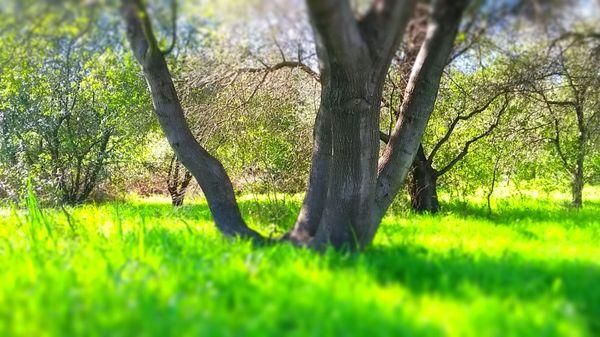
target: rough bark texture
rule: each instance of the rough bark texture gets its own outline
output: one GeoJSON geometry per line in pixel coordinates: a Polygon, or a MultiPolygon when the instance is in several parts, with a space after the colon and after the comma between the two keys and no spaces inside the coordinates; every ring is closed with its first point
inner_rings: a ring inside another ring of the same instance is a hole
{"type": "Polygon", "coordinates": [[[377,168],[380,104],[384,78],[414,6],[414,1],[376,1],[372,9],[359,22],[355,19],[347,1],[342,0],[308,1],[309,12],[317,38],[317,50],[320,62],[322,91],[320,111],[315,129],[315,150],[313,156],[313,164],[308,189],[299,218],[291,235],[294,240],[318,248],[331,244],[336,247],[360,248],[369,243],[372,237],[372,216],[377,168]],[[328,168],[325,172],[315,172],[318,167],[328,168]]]}
{"type": "Polygon", "coordinates": [[[424,150],[421,144],[419,148],[412,166],[409,181],[408,183],[412,209],[417,212],[426,212],[435,213],[439,211],[439,204],[437,192],[437,173],[425,156],[424,150]]]}
{"type": "Polygon", "coordinates": [[[468,4],[467,0],[452,1],[448,0],[435,2],[432,18],[427,33],[426,38],[416,59],[400,110],[400,116],[384,152],[379,161],[376,201],[376,220],[378,224],[396,195],[403,185],[413,161],[421,140],[422,135],[432,111],[437,96],[439,85],[443,70],[450,55],[463,12],[468,4]]]}
{"type": "Polygon", "coordinates": [[[235,197],[231,182],[221,163],[207,152],[196,140],[188,126],[170,74],[162,52],[158,47],[150,25],[150,21],[144,7],[139,0],[122,0],[122,11],[127,27],[127,37],[134,55],[140,64],[150,89],[156,115],[163,131],[179,159],[194,176],[198,182],[206,198],[215,222],[220,231],[228,236],[239,236],[259,239],[260,235],[247,227],[241,216],[235,197]]]}
{"type": "Polygon", "coordinates": [[[331,122],[329,114],[321,108],[316,119],[314,129],[314,141],[312,159],[312,163],[306,192],[301,209],[294,227],[289,237],[296,242],[300,243],[307,242],[315,235],[320,221],[325,203],[327,192],[327,183],[329,174],[331,154],[331,122]]]}
{"type": "Polygon", "coordinates": [[[322,103],[331,114],[332,151],[331,164],[327,188],[327,197],[321,220],[313,242],[314,246],[323,246],[329,244],[339,247],[346,245],[351,246],[368,244],[370,218],[373,207],[379,136],[378,132],[380,89],[377,84],[369,85],[371,81],[367,74],[356,73],[351,75],[343,73],[334,73],[332,77],[331,84],[325,88],[325,99],[322,103]]]}
{"type": "MultiPolygon", "coordinates": [[[[372,241],[382,217],[394,197],[402,185],[411,165],[427,121],[432,110],[443,69],[450,54],[459,23],[468,1],[441,0],[436,2],[425,40],[418,55],[407,87],[399,121],[383,158],[378,167],[380,105],[384,78],[402,34],[385,37],[385,18],[394,13],[404,21],[400,26],[395,20],[395,28],[404,28],[408,19],[408,15],[398,16],[401,11],[398,3],[387,12],[381,4],[392,6],[393,1],[376,1],[374,7],[358,24],[359,37],[353,21],[347,22],[347,2],[333,0],[329,1],[308,1],[309,8],[317,36],[322,86],[320,119],[328,118],[329,128],[320,129],[326,134],[315,133],[315,152],[313,156],[313,169],[319,165],[329,168],[327,175],[316,175],[312,172],[302,210],[291,236],[298,241],[319,248],[330,244],[336,247],[362,248],[372,241]],[[382,52],[377,43],[387,42],[383,44],[391,47],[390,51],[382,52]],[[327,185],[315,188],[316,183],[327,185]]],[[[414,1],[403,5],[412,9],[414,1]]]]}

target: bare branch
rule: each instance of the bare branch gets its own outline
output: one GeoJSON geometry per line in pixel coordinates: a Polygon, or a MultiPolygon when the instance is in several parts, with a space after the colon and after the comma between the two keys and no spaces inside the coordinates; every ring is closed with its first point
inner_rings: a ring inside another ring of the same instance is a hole
{"type": "Polygon", "coordinates": [[[167,50],[162,51],[163,55],[167,55],[172,52],[176,45],[177,35],[177,0],[171,0],[171,9],[172,31],[172,38],[170,46],[166,49],[167,50]]]}
{"type": "Polygon", "coordinates": [[[441,169],[437,171],[437,176],[439,177],[447,172],[453,167],[463,158],[468,154],[469,149],[472,144],[490,135],[499,124],[502,116],[506,110],[510,102],[508,98],[505,98],[505,101],[497,116],[495,120],[485,131],[469,140],[464,144],[463,148],[459,154],[441,169]]]}
{"type": "Polygon", "coordinates": [[[492,97],[482,106],[470,112],[469,114],[465,115],[458,114],[452,121],[443,137],[437,142],[427,158],[428,162],[431,163],[436,154],[441,147],[448,141],[457,125],[460,121],[464,121],[469,119],[485,111],[502,93],[498,93],[492,97]]]}
{"type": "Polygon", "coordinates": [[[268,65],[258,68],[242,68],[238,69],[238,72],[257,73],[270,73],[285,68],[297,68],[301,70],[307,74],[312,78],[318,82],[320,82],[320,75],[309,67],[308,65],[300,61],[283,61],[276,64],[270,66],[268,65]]]}

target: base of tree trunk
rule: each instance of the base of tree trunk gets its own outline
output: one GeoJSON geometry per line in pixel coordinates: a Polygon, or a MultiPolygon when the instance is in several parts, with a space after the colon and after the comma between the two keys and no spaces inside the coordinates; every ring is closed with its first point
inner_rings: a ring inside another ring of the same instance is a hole
{"type": "Polygon", "coordinates": [[[433,213],[438,212],[440,207],[439,204],[437,192],[437,174],[425,157],[422,145],[418,151],[413,164],[409,179],[409,192],[411,199],[411,206],[414,211],[420,213],[428,212],[433,213]]]}

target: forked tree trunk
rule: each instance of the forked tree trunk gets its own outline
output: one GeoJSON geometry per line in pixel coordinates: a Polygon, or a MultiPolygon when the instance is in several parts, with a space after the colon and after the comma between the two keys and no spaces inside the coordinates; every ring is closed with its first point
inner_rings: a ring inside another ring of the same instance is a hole
{"type": "Polygon", "coordinates": [[[437,173],[425,156],[422,145],[420,145],[410,172],[410,176],[408,182],[410,198],[411,198],[411,206],[413,210],[420,213],[425,212],[435,213],[439,211],[439,204],[437,192],[437,173]]]}
{"type": "MultiPolygon", "coordinates": [[[[308,191],[296,226],[289,236],[296,242],[320,249],[329,245],[359,249],[370,243],[387,208],[402,185],[420,143],[421,137],[432,110],[443,69],[449,56],[459,23],[468,0],[436,0],[426,39],[417,58],[406,92],[399,119],[383,157],[378,164],[379,142],[379,116],[384,79],[416,1],[412,0],[374,0],[372,8],[358,21],[347,0],[307,0],[310,16],[317,38],[317,48],[321,69],[321,104],[315,127],[315,144],[308,191]]],[[[157,116],[167,138],[181,161],[196,178],[206,197],[217,225],[224,234],[259,237],[257,233],[249,229],[241,218],[230,181],[219,161],[206,152],[195,140],[187,125],[167,67],[150,27],[150,21],[140,0],[123,0],[123,10],[127,25],[127,35],[135,56],[142,66],[151,91],[157,116]]]]}
{"type": "Polygon", "coordinates": [[[315,29],[321,73],[321,104],[315,130],[315,147],[313,151],[313,163],[307,191],[299,217],[290,236],[296,242],[321,248],[331,244],[336,248],[346,247],[352,249],[364,246],[370,242],[378,154],[380,106],[384,80],[394,52],[399,43],[415,1],[378,1],[362,20],[356,21],[347,0],[308,0],[308,6],[312,22],[315,29]]]}
{"type": "MultiPolygon", "coordinates": [[[[436,2],[426,39],[417,58],[407,89],[399,120],[379,166],[379,176],[377,170],[379,127],[379,111],[384,75],[390,65],[389,60],[381,67],[373,66],[372,59],[364,57],[359,53],[353,54],[352,61],[360,63],[342,64],[342,68],[336,68],[338,55],[331,56],[336,50],[335,42],[327,41],[330,27],[319,27],[328,23],[318,16],[327,12],[320,5],[308,3],[318,37],[328,54],[319,53],[320,62],[328,64],[327,80],[322,82],[321,108],[331,113],[331,128],[332,142],[329,177],[324,206],[319,224],[310,228],[318,228],[310,243],[313,247],[321,247],[330,244],[336,247],[362,248],[370,243],[386,210],[402,185],[412,163],[427,121],[433,108],[442,72],[450,53],[462,14],[468,1],[441,0],[436,2]]],[[[337,42],[346,40],[341,36],[337,42]]]]}

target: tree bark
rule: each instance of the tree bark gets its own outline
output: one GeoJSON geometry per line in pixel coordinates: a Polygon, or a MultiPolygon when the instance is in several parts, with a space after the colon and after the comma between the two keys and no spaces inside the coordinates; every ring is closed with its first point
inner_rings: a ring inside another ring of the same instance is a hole
{"type": "Polygon", "coordinates": [[[383,83],[393,55],[399,43],[415,2],[411,0],[397,1],[379,0],[359,22],[355,18],[346,0],[309,0],[307,4],[316,35],[317,47],[321,70],[321,105],[317,125],[330,125],[323,128],[323,134],[315,133],[316,149],[324,151],[322,156],[316,151],[313,157],[313,165],[318,164],[329,169],[317,180],[313,170],[301,213],[291,236],[318,249],[330,245],[354,249],[361,248],[370,242],[379,144],[379,116],[383,83]]]}
{"type": "Polygon", "coordinates": [[[584,184],[583,169],[583,160],[580,161],[578,157],[576,170],[575,170],[572,183],[572,206],[577,209],[581,208],[583,204],[583,195],[582,197],[584,184]]]}
{"type": "Polygon", "coordinates": [[[324,99],[322,103],[331,114],[332,154],[327,189],[327,195],[324,210],[313,243],[316,248],[330,244],[339,248],[345,246],[352,249],[362,247],[369,242],[369,228],[374,198],[379,140],[379,103],[381,99],[381,83],[372,83],[369,74],[354,73],[351,77],[344,73],[334,73],[332,77],[332,84],[324,89],[324,99]]]}
{"type": "Polygon", "coordinates": [[[420,145],[411,169],[409,181],[409,192],[411,199],[411,206],[413,210],[419,213],[427,212],[432,213],[438,212],[440,207],[439,204],[437,192],[437,173],[425,156],[423,146],[420,145]]]}
{"type": "Polygon", "coordinates": [[[241,216],[235,197],[231,182],[221,163],[207,152],[196,140],[188,126],[167,65],[162,52],[158,47],[147,12],[140,0],[122,0],[122,11],[127,27],[127,37],[134,55],[141,66],[151,92],[155,112],[162,129],[178,158],[197,180],[206,198],[215,222],[220,231],[227,236],[238,236],[259,239],[262,237],[258,233],[248,228],[241,216]]]}
{"type": "Polygon", "coordinates": [[[289,234],[289,238],[296,243],[306,243],[315,235],[323,212],[327,194],[327,183],[330,169],[331,151],[331,119],[327,111],[321,106],[315,122],[313,137],[314,141],[312,159],[312,163],[305,195],[302,206],[293,230],[289,234]]]}

